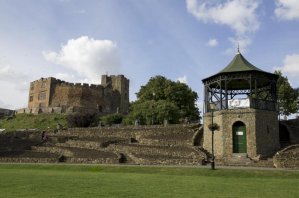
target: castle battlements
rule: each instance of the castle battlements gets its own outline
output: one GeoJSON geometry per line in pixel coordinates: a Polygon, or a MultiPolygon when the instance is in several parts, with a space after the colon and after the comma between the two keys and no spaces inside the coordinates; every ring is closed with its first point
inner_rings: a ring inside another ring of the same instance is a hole
{"type": "Polygon", "coordinates": [[[63,113],[62,105],[66,109],[76,109],[80,109],[89,110],[106,114],[118,112],[127,114],[129,105],[129,80],[123,75],[102,75],[101,84],[75,83],[67,82],[53,77],[41,78],[30,83],[28,110],[27,112],[32,112],[34,113],[43,111],[43,109],[47,109],[47,113],[49,108],[59,108],[63,113]]]}

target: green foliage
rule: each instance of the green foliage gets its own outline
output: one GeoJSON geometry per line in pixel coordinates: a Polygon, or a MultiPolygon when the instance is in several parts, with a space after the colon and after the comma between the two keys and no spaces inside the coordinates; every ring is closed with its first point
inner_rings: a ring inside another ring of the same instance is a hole
{"type": "Polygon", "coordinates": [[[62,126],[66,126],[66,120],[65,115],[61,114],[41,114],[37,115],[29,114],[17,114],[16,116],[7,118],[5,119],[0,119],[0,128],[4,128],[8,131],[13,131],[17,129],[30,129],[34,128],[41,129],[47,129],[48,127],[52,128],[56,128],[57,123],[64,125],[62,126]]]}
{"type": "Polygon", "coordinates": [[[132,104],[130,113],[129,117],[132,119],[139,119],[141,124],[162,124],[165,118],[171,123],[177,123],[179,119],[185,119],[186,117],[191,120],[195,120],[199,119],[199,114],[198,109],[195,104],[198,97],[196,92],[192,91],[190,87],[183,83],[178,82],[174,82],[162,76],[156,76],[152,77],[146,85],[141,87],[140,91],[137,94],[137,101],[132,104]]]}
{"type": "Polygon", "coordinates": [[[107,116],[102,116],[100,119],[102,124],[105,125],[109,125],[109,126],[113,124],[121,124],[123,120],[123,116],[124,117],[122,114],[116,113],[115,114],[105,115],[107,116]]]}
{"type": "Polygon", "coordinates": [[[93,127],[98,126],[98,115],[94,113],[75,113],[73,114],[69,114],[67,117],[67,119],[68,127],[72,128],[73,127],[93,127]]]}
{"type": "Polygon", "coordinates": [[[138,120],[140,124],[161,124],[163,123],[165,119],[169,121],[169,123],[177,123],[179,119],[179,109],[174,103],[164,100],[157,100],[159,101],[151,100],[145,100],[144,102],[140,101],[136,101],[136,102],[132,104],[130,116],[131,120],[138,120]]]}
{"type": "Polygon", "coordinates": [[[257,170],[219,169],[214,171],[204,168],[147,167],[127,166],[75,165],[46,165],[2,164],[0,167],[0,175],[1,197],[9,198],[14,197],[30,198],[39,197],[125,197],[219,197],[261,197],[265,198],[270,197],[298,197],[299,191],[297,186],[298,182],[299,172],[295,171],[261,170],[257,170]]]}
{"type": "Polygon", "coordinates": [[[298,91],[292,88],[287,78],[287,77],[282,76],[282,75],[281,71],[275,71],[275,74],[279,75],[279,78],[277,82],[277,95],[278,99],[279,111],[280,115],[288,116],[293,113],[296,113],[298,110],[297,102],[298,98],[298,91]]]}

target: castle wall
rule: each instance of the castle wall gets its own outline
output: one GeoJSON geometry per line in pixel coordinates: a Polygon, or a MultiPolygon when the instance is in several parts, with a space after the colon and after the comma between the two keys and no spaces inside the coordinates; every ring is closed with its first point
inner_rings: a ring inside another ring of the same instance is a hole
{"type": "Polygon", "coordinates": [[[107,75],[103,75],[102,78],[102,85],[105,86],[111,86],[111,88],[119,93],[120,97],[119,96],[119,101],[115,101],[118,105],[117,107],[119,112],[124,114],[128,113],[129,109],[129,80],[127,79],[122,75],[115,76],[113,75],[109,77],[107,75]]]}
{"type": "Polygon", "coordinates": [[[104,75],[102,78],[103,85],[92,85],[76,83],[70,83],[53,78],[45,78],[35,81],[30,84],[28,108],[27,112],[34,113],[47,112],[56,112],[61,113],[68,112],[81,111],[96,112],[104,114],[111,113],[127,113],[129,104],[129,80],[122,75],[116,76],[108,76],[104,75]]]}
{"type": "Polygon", "coordinates": [[[15,111],[13,110],[0,108],[0,118],[5,116],[9,116],[13,115],[15,111]]]}
{"type": "Polygon", "coordinates": [[[50,78],[42,78],[40,79],[30,83],[29,93],[28,104],[28,108],[47,107],[48,107],[49,103],[49,95],[47,94],[50,90],[50,87],[51,83],[50,78]]]}
{"type": "MultiPolygon", "coordinates": [[[[264,156],[272,155],[275,150],[279,149],[279,140],[278,121],[276,112],[259,110],[247,108],[248,109],[223,110],[214,112],[214,123],[216,123],[220,126],[219,130],[214,132],[214,151],[216,158],[227,158],[232,157],[233,153],[233,124],[239,121],[243,122],[246,126],[247,154],[251,158],[256,156],[260,154],[264,156]]],[[[211,113],[205,113],[204,118],[204,140],[203,147],[211,153],[212,143],[211,137],[212,139],[211,131],[208,127],[209,124],[211,124],[211,113]]]]}
{"type": "Polygon", "coordinates": [[[270,155],[272,156],[280,148],[279,127],[278,115],[276,112],[268,111],[260,111],[255,115],[256,117],[256,126],[258,126],[256,129],[256,135],[257,153],[265,155],[265,156],[270,155]]]}

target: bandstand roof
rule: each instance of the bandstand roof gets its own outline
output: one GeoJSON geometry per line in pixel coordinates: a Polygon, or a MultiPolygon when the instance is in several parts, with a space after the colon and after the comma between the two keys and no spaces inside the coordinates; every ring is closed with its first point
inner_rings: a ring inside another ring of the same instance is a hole
{"type": "Polygon", "coordinates": [[[275,74],[264,71],[255,66],[245,59],[242,54],[238,51],[237,53],[231,62],[223,69],[219,72],[213,75],[202,80],[203,82],[212,78],[224,75],[228,75],[238,73],[257,73],[264,74],[268,76],[274,76],[274,78],[275,78],[279,77],[275,74]]]}
{"type": "Polygon", "coordinates": [[[258,68],[253,65],[248,61],[244,58],[240,52],[238,52],[230,63],[222,70],[217,74],[224,73],[236,72],[247,71],[255,71],[264,72],[264,71],[258,68]]]}

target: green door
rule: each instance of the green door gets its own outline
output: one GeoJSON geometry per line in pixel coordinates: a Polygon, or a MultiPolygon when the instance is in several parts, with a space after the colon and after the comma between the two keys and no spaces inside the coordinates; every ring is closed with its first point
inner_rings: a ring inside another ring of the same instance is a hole
{"type": "Polygon", "coordinates": [[[247,153],[246,133],[246,126],[241,122],[236,122],[233,126],[233,153],[247,153]]]}

